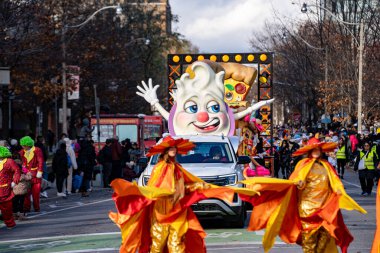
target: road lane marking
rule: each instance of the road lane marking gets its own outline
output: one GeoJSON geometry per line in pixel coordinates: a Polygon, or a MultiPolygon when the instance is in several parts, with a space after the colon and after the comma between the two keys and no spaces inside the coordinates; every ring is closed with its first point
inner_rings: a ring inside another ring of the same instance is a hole
{"type": "Polygon", "coordinates": [[[36,217],[40,217],[41,216],[50,214],[60,212],[77,208],[85,206],[87,206],[91,205],[105,202],[109,201],[113,201],[113,199],[104,199],[106,200],[102,200],[88,203],[82,205],[74,206],[57,210],[51,211],[49,211],[42,213],[31,216],[26,216],[29,218],[27,219],[32,219],[36,217]]]}
{"type": "Polygon", "coordinates": [[[238,236],[243,234],[240,232],[223,232],[221,233],[207,233],[207,238],[227,238],[231,236],[238,236]]]}
{"type": "MultiPolygon", "coordinates": [[[[106,232],[102,233],[93,233],[85,234],[65,235],[56,236],[44,237],[31,238],[21,239],[2,241],[0,241],[0,244],[14,243],[32,241],[53,240],[65,239],[83,237],[101,236],[108,235],[121,235],[121,232],[106,232]]],[[[260,244],[261,242],[250,241],[246,241],[244,242],[228,242],[228,244],[232,243],[237,245],[242,244],[260,244]]],[[[206,245],[219,245],[222,243],[209,243],[206,245]]],[[[247,232],[250,233],[258,234],[259,233],[256,233],[260,231],[255,231],[251,232],[247,232]]],[[[282,242],[280,242],[276,241],[276,244],[282,244],[282,242]]],[[[222,232],[225,233],[229,233],[227,232],[222,232]]],[[[207,230],[206,228],[206,232],[207,234],[207,230]]],[[[246,232],[245,229],[244,232],[246,232]]],[[[232,233],[234,232],[229,232],[232,233]]]]}
{"type": "Polygon", "coordinates": [[[50,252],[53,253],[81,253],[92,252],[97,251],[95,252],[109,251],[113,251],[117,250],[118,252],[119,248],[102,248],[100,249],[91,249],[75,250],[64,251],[50,252]]]}
{"type": "Polygon", "coordinates": [[[347,182],[349,181],[343,180],[341,178],[341,181],[353,186],[358,187],[356,188],[361,188],[361,186],[353,183],[347,182]]]}
{"type": "Polygon", "coordinates": [[[226,250],[230,250],[245,249],[258,249],[261,247],[251,247],[253,246],[249,247],[248,246],[244,247],[237,247],[221,248],[217,248],[211,249],[213,248],[209,249],[208,247],[207,251],[213,251],[226,250]]]}
{"type": "Polygon", "coordinates": [[[28,241],[41,240],[61,239],[76,237],[82,237],[93,236],[112,235],[117,235],[122,233],[120,232],[106,232],[102,233],[95,233],[85,234],[67,235],[56,236],[46,237],[41,237],[35,238],[21,239],[4,241],[0,241],[0,244],[5,243],[12,243],[28,241]]]}
{"type": "Polygon", "coordinates": [[[10,245],[9,247],[13,249],[30,250],[36,249],[39,248],[45,248],[43,249],[51,248],[64,245],[67,245],[71,243],[71,241],[66,240],[62,240],[60,241],[53,241],[45,243],[31,243],[25,244],[21,243],[15,244],[10,245]]]}

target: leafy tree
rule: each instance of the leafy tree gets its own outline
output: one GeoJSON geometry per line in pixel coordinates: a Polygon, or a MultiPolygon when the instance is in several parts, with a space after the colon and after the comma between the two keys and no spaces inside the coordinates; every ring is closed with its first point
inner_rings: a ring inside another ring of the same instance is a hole
{"type": "Polygon", "coordinates": [[[257,33],[252,39],[252,47],[261,50],[275,51],[276,56],[275,95],[286,101],[292,106],[294,111],[301,111],[306,104],[309,119],[316,118],[326,110],[330,113],[336,112],[356,115],[357,105],[358,65],[358,54],[359,26],[342,25],[336,18],[352,23],[358,23],[362,18],[365,24],[364,70],[363,81],[363,112],[368,116],[368,112],[374,114],[379,105],[375,98],[379,95],[379,75],[377,70],[379,66],[379,20],[380,16],[376,4],[369,1],[343,1],[326,2],[326,8],[330,8],[337,15],[333,17],[321,9],[309,14],[309,19],[296,23],[286,23],[279,19],[274,23],[268,23],[264,33],[257,33]],[[327,58],[325,53],[327,48],[327,58]]]}
{"type": "MultiPolygon", "coordinates": [[[[162,25],[165,13],[160,12],[156,7],[148,7],[139,1],[134,4],[122,2],[123,16],[117,18],[113,9],[103,11],[85,25],[78,28],[69,28],[81,23],[97,10],[105,6],[111,5],[109,1],[96,1],[72,0],[60,1],[56,0],[34,1],[11,0],[0,3],[0,45],[0,65],[12,67],[12,86],[18,98],[14,101],[14,107],[29,108],[25,110],[18,110],[21,118],[28,115],[31,129],[35,124],[35,106],[42,106],[45,115],[54,115],[54,103],[61,104],[62,90],[62,64],[80,66],[80,100],[68,102],[72,110],[72,122],[89,110],[94,110],[94,90],[92,86],[96,85],[98,94],[103,108],[109,108],[108,113],[150,113],[150,107],[139,97],[135,97],[136,85],[151,76],[155,82],[162,85],[160,97],[166,96],[166,57],[170,49],[175,47],[179,48],[191,45],[177,34],[168,33],[162,25]],[[66,46],[66,56],[62,52],[62,45],[66,46]],[[64,26],[68,26],[67,31],[62,37],[64,26]]],[[[175,21],[176,16],[171,16],[175,21]]]]}

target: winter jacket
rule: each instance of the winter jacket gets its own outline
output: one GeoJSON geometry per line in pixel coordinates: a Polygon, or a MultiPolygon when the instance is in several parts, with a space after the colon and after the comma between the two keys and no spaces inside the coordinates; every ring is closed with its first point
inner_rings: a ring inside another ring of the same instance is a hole
{"type": "Polygon", "coordinates": [[[66,177],[68,176],[68,155],[66,151],[67,150],[59,149],[58,149],[55,154],[53,158],[52,169],[56,174],[61,176],[66,177]]]}
{"type": "Polygon", "coordinates": [[[96,164],[96,155],[95,150],[90,141],[85,140],[80,143],[81,147],[81,149],[78,156],[78,169],[83,172],[84,172],[84,177],[88,179],[92,177],[93,168],[96,164]]]}

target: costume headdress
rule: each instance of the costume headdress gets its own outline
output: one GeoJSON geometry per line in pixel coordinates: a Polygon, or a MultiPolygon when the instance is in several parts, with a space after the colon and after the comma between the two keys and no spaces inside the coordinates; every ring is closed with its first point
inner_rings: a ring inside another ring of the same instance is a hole
{"type": "Polygon", "coordinates": [[[292,156],[299,156],[307,153],[316,148],[321,148],[321,151],[324,152],[329,152],[334,150],[337,146],[337,144],[332,142],[327,143],[325,142],[320,142],[317,138],[313,137],[314,138],[309,139],[306,146],[302,147],[301,148],[294,152],[292,156]]]}
{"type": "Polygon", "coordinates": [[[12,156],[12,155],[8,148],[1,146],[0,147],[0,158],[7,158],[12,156]]]}
{"type": "Polygon", "coordinates": [[[156,154],[160,154],[164,153],[167,149],[171,147],[175,147],[177,149],[177,153],[180,154],[185,154],[191,150],[195,147],[195,144],[187,139],[180,138],[178,139],[174,139],[170,136],[166,136],[160,143],[156,145],[151,148],[150,149],[147,155],[147,156],[151,156],[156,154]]]}
{"type": "Polygon", "coordinates": [[[20,139],[20,145],[23,146],[27,146],[31,147],[34,146],[34,141],[31,137],[27,136],[26,136],[20,139]]]}

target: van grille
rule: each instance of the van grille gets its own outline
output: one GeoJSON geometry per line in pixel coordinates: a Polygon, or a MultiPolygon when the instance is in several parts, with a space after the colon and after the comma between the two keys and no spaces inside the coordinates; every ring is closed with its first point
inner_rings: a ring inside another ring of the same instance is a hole
{"type": "Polygon", "coordinates": [[[223,211],[224,213],[224,211],[219,205],[211,203],[210,204],[206,204],[202,203],[203,204],[196,204],[191,206],[194,212],[195,211],[214,211],[218,210],[219,211],[223,211]]]}
{"type": "Polygon", "coordinates": [[[226,178],[202,178],[205,182],[219,186],[224,186],[228,183],[226,183],[226,178]]]}

